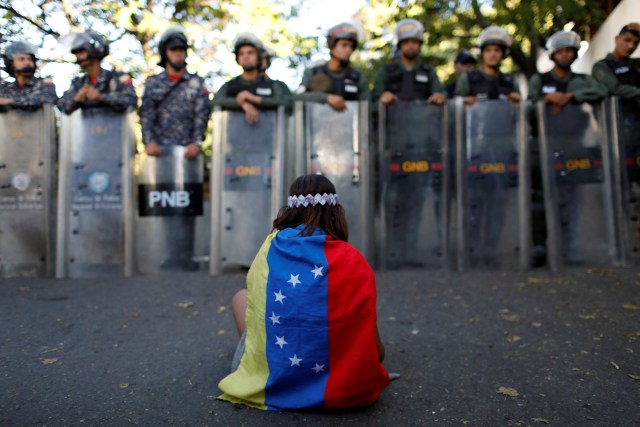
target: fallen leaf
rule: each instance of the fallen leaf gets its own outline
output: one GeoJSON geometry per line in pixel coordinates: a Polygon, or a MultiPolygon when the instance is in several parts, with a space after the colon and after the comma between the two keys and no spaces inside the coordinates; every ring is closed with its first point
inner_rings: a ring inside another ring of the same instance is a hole
{"type": "Polygon", "coordinates": [[[507,341],[510,342],[516,342],[521,340],[521,337],[516,335],[511,335],[507,336],[507,341]]]}
{"type": "Polygon", "coordinates": [[[217,311],[218,313],[222,313],[222,312],[226,311],[227,308],[224,306],[220,306],[217,311]]]}
{"type": "Polygon", "coordinates": [[[626,303],[628,304],[623,304],[622,308],[623,307],[625,309],[632,310],[636,310],[640,309],[640,306],[634,304],[626,303]]]}
{"type": "Polygon", "coordinates": [[[41,360],[41,363],[45,365],[49,365],[58,362],[59,359],[57,358],[46,358],[41,360]]]}
{"type": "Polygon", "coordinates": [[[547,419],[541,418],[532,418],[532,421],[538,422],[546,424],[549,424],[549,421],[547,419]]]}
{"type": "Polygon", "coordinates": [[[613,361],[611,361],[610,364],[617,370],[619,370],[620,369],[619,365],[618,365],[613,361]]]}
{"type": "Polygon", "coordinates": [[[496,391],[496,393],[501,394],[512,397],[516,397],[520,395],[519,394],[516,389],[500,386],[496,391]]]}
{"type": "Polygon", "coordinates": [[[542,323],[538,322],[531,322],[530,326],[531,325],[533,327],[538,328],[542,326],[542,323]]]}
{"type": "Polygon", "coordinates": [[[124,389],[128,388],[129,384],[127,383],[121,383],[119,386],[120,389],[124,389]]]}
{"type": "Polygon", "coordinates": [[[189,301],[185,301],[185,302],[178,303],[177,306],[184,309],[193,307],[194,303],[189,301]]]}
{"type": "Polygon", "coordinates": [[[224,335],[226,334],[226,330],[222,329],[221,329],[217,331],[218,335],[224,335]]]}
{"type": "Polygon", "coordinates": [[[29,292],[30,290],[30,288],[28,287],[19,287],[19,291],[24,292],[29,292]]]}
{"type": "Polygon", "coordinates": [[[528,283],[533,284],[542,283],[543,281],[542,279],[531,277],[530,276],[527,280],[528,283]]]}
{"type": "Polygon", "coordinates": [[[596,316],[594,315],[579,315],[580,318],[586,320],[592,320],[596,319],[596,316]]]}
{"type": "Polygon", "coordinates": [[[141,315],[142,314],[138,311],[133,311],[135,312],[130,312],[125,315],[126,317],[131,318],[139,318],[141,315]]]}
{"type": "Polygon", "coordinates": [[[640,380],[640,376],[638,375],[628,374],[629,377],[635,380],[640,380]]]}
{"type": "Polygon", "coordinates": [[[507,321],[516,322],[519,320],[519,316],[515,314],[504,314],[503,313],[502,318],[507,321]]]}

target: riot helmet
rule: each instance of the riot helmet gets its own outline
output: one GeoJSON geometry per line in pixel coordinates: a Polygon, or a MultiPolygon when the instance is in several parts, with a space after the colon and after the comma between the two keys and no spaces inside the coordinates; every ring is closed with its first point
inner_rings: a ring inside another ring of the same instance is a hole
{"type": "MultiPolygon", "coordinates": [[[[172,25],[161,35],[158,46],[160,58],[159,66],[165,67],[167,62],[169,62],[167,55],[167,50],[177,48],[181,48],[186,51],[189,47],[188,39],[186,35],[186,29],[180,25],[172,25]]],[[[179,70],[185,67],[186,63],[178,64],[171,63],[172,67],[179,70]]]]}
{"type": "Polygon", "coordinates": [[[270,67],[272,60],[276,55],[275,51],[269,47],[263,45],[261,54],[262,58],[262,64],[261,68],[263,72],[264,71],[266,70],[270,67]]]}
{"type": "Polygon", "coordinates": [[[358,36],[358,30],[355,25],[347,22],[344,22],[330,28],[327,37],[327,44],[330,51],[336,45],[337,41],[343,39],[352,41],[353,43],[354,50],[357,48],[359,39],[358,36]]]}
{"type": "Polygon", "coordinates": [[[237,63],[238,61],[238,56],[240,49],[244,46],[251,46],[255,48],[257,52],[257,64],[247,66],[243,66],[244,71],[252,71],[257,68],[261,68],[264,47],[261,41],[253,34],[248,32],[238,34],[234,42],[234,52],[237,63]]]}
{"type": "Polygon", "coordinates": [[[502,28],[495,26],[491,26],[484,29],[480,34],[477,41],[477,45],[480,49],[482,51],[485,46],[492,45],[496,45],[502,48],[504,52],[503,58],[509,56],[509,50],[511,46],[511,39],[506,30],[502,28]]]}
{"type": "Polygon", "coordinates": [[[566,47],[573,48],[576,53],[576,57],[577,59],[577,54],[580,48],[580,38],[578,34],[573,31],[558,31],[551,36],[548,40],[545,46],[548,52],[550,59],[553,59],[553,55],[559,50],[566,47]]]}
{"type": "Polygon", "coordinates": [[[30,43],[25,41],[16,41],[7,47],[3,55],[3,58],[5,66],[5,70],[10,76],[15,77],[15,71],[19,71],[25,75],[33,75],[35,72],[35,66],[38,60],[36,47],[30,43]],[[34,67],[27,67],[20,70],[15,70],[13,64],[13,58],[20,54],[24,54],[31,55],[34,63],[34,67]]]}
{"type": "Polygon", "coordinates": [[[73,55],[82,50],[86,50],[89,58],[101,60],[109,54],[109,45],[103,36],[96,33],[90,33],[85,32],[81,33],[72,33],[70,49],[73,55]]]}
{"type": "Polygon", "coordinates": [[[401,42],[406,40],[413,39],[417,40],[421,43],[425,42],[424,41],[424,34],[425,30],[423,25],[418,21],[414,19],[405,19],[398,22],[394,30],[394,37],[396,42],[396,46],[399,46],[401,42]]]}

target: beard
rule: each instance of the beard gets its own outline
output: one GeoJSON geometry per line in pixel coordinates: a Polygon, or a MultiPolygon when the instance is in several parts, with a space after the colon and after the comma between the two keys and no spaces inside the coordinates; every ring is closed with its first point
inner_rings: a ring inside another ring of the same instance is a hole
{"type": "Polygon", "coordinates": [[[26,66],[28,67],[24,67],[21,69],[16,70],[16,73],[18,73],[26,77],[32,77],[35,73],[35,67],[31,66],[26,66]]]}
{"type": "Polygon", "coordinates": [[[179,71],[180,70],[184,69],[186,66],[186,62],[184,61],[179,62],[175,63],[171,61],[168,61],[168,62],[174,69],[179,71]]]}
{"type": "Polygon", "coordinates": [[[559,62],[555,62],[555,65],[559,68],[563,70],[570,70],[572,63],[573,62],[565,62],[563,63],[559,62]]]}
{"type": "Polygon", "coordinates": [[[246,66],[242,66],[242,67],[245,72],[249,72],[253,71],[257,69],[257,65],[244,65],[246,66]]]}
{"type": "Polygon", "coordinates": [[[410,60],[415,60],[418,56],[418,52],[411,52],[407,53],[402,53],[402,55],[406,58],[410,60]]]}

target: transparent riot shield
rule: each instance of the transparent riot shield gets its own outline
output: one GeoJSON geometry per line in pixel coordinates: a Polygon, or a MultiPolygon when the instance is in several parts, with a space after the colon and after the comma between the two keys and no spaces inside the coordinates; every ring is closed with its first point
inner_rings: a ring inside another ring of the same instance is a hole
{"type": "Polygon", "coordinates": [[[368,103],[364,101],[348,101],[346,110],[342,112],[335,111],[328,104],[296,102],[297,127],[304,137],[304,145],[299,145],[296,167],[300,175],[307,173],[321,173],[333,182],[339,195],[341,204],[345,208],[349,229],[349,242],[365,256],[369,263],[374,264],[373,214],[372,198],[373,188],[370,177],[372,164],[369,151],[369,134],[368,103]]]}
{"type": "Polygon", "coordinates": [[[524,118],[525,106],[512,104],[502,100],[477,101],[475,105],[464,107],[462,98],[456,98],[456,140],[457,237],[458,270],[469,267],[502,268],[526,268],[529,264],[530,241],[529,198],[529,185],[530,181],[528,151],[525,147],[527,135],[524,118]]]}
{"type": "Polygon", "coordinates": [[[142,154],[139,173],[136,182],[137,198],[136,237],[136,263],[138,273],[153,274],[165,271],[188,271],[197,270],[199,266],[194,258],[196,223],[196,217],[203,215],[203,156],[199,155],[191,160],[185,159],[185,146],[161,146],[161,155],[157,157],[142,154]]]}
{"type": "Polygon", "coordinates": [[[612,156],[612,168],[613,194],[615,211],[617,262],[622,265],[640,265],[640,229],[639,225],[640,211],[640,112],[633,106],[621,101],[616,97],[606,99],[605,104],[607,119],[607,134],[612,156]]]}
{"type": "Polygon", "coordinates": [[[605,133],[601,124],[604,114],[601,103],[594,106],[587,103],[567,105],[557,112],[553,112],[550,105],[540,102],[537,109],[547,228],[547,248],[549,264],[552,270],[557,270],[566,265],[599,265],[611,263],[615,253],[613,206],[610,173],[611,167],[605,133]]]}
{"type": "Polygon", "coordinates": [[[444,267],[448,259],[448,214],[450,181],[447,118],[447,106],[430,105],[423,101],[399,101],[387,107],[380,106],[378,132],[378,150],[380,186],[380,218],[377,235],[378,260],[384,268],[416,267],[444,267]]]}
{"type": "Polygon", "coordinates": [[[53,110],[51,106],[46,106],[42,109],[35,112],[13,110],[0,115],[0,277],[27,276],[52,276],[54,264],[54,190],[53,167],[55,155],[53,110]]]}
{"type": "Polygon", "coordinates": [[[278,211],[284,204],[284,158],[285,148],[284,141],[285,123],[284,106],[276,110],[260,111],[259,120],[254,124],[248,124],[243,111],[221,111],[218,107],[213,114],[214,131],[213,138],[213,164],[211,176],[211,188],[212,212],[211,216],[210,275],[219,274],[226,265],[250,266],[265,238],[272,231],[272,223],[278,211]]]}
{"type": "Polygon", "coordinates": [[[61,121],[61,130],[56,273],[56,277],[90,277],[132,274],[132,169],[131,160],[133,147],[132,114],[114,112],[107,108],[81,109],[69,116],[63,115],[61,121]]]}

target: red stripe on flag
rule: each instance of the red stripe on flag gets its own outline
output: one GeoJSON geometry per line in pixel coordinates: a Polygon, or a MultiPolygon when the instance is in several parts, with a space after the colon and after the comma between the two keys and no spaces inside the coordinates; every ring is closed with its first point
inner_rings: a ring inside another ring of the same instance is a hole
{"type": "Polygon", "coordinates": [[[381,391],[388,383],[388,374],[379,362],[375,338],[376,334],[376,301],[375,278],[373,272],[360,253],[346,242],[334,240],[327,236],[325,251],[328,267],[328,319],[329,341],[329,376],[325,390],[325,408],[341,408],[370,405],[376,401],[381,391]]]}

